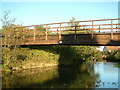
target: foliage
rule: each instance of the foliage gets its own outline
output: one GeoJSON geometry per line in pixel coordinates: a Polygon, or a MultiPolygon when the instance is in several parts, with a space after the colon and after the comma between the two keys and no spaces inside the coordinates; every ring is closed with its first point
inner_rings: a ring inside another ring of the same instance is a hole
{"type": "Polygon", "coordinates": [[[74,51],[78,54],[76,54],[77,56],[75,57],[79,57],[80,60],[87,61],[97,61],[102,60],[102,53],[101,52],[97,50],[95,46],[71,46],[76,50],[74,51]]]}
{"type": "Polygon", "coordinates": [[[3,52],[3,63],[4,67],[2,68],[6,68],[7,66],[7,70],[10,69],[15,70],[13,69],[17,70],[15,69],[20,69],[35,68],[40,67],[53,65],[54,64],[58,64],[59,55],[58,54],[54,54],[49,52],[46,52],[42,50],[31,50],[28,48],[19,48],[11,50],[8,48],[3,48],[4,50],[7,49],[9,50],[6,50],[10,52],[7,53],[3,52]]]}
{"type": "Polygon", "coordinates": [[[66,30],[76,30],[74,29],[78,30],[76,29],[80,30],[79,29],[81,30],[76,32],[79,33],[91,33],[92,31],[88,29],[84,26],[84,27],[79,24],[79,21],[78,23],[74,17],[73,16],[70,20],[70,23],[67,24],[71,26],[70,28],[66,28],[66,30]],[[73,28],[73,26],[74,26],[74,27],[73,28]]]}
{"type": "Polygon", "coordinates": [[[41,24],[40,26],[36,26],[36,29],[40,31],[45,31],[46,30],[45,27],[44,28],[41,24]]]}
{"type": "Polygon", "coordinates": [[[96,46],[76,46],[62,45],[64,46],[61,45],[59,46],[41,46],[29,47],[32,49],[39,48],[40,50],[44,50],[50,52],[59,54],[61,57],[60,56],[61,61],[59,62],[63,61],[61,62],[67,62],[66,59],[70,59],[68,60],[71,61],[73,64],[72,60],[77,61],[75,62],[74,63],[78,62],[79,61],[83,61],[81,60],[86,61],[86,60],[90,61],[97,60],[95,61],[103,59],[102,58],[102,53],[96,49],[96,46]]]}
{"type": "MultiPolygon", "coordinates": [[[[40,26],[36,26],[36,35],[39,35],[37,36],[41,35],[45,35],[46,30],[46,26],[42,25],[38,25],[40,26]]],[[[48,34],[50,34],[52,33],[48,31],[50,31],[50,26],[47,27],[48,34]]]]}
{"type": "Polygon", "coordinates": [[[109,52],[111,51],[107,51],[103,52],[104,55],[106,60],[109,61],[120,61],[120,51],[119,50],[117,51],[112,50],[114,51],[109,52]]]}
{"type": "Polygon", "coordinates": [[[79,26],[79,21],[78,23],[74,17],[73,16],[70,20],[70,23],[67,23],[71,26],[79,26]]]}
{"type": "Polygon", "coordinates": [[[67,24],[71,26],[71,28],[67,28],[67,30],[74,30],[76,28],[76,29],[80,29],[79,22],[78,23],[74,17],[73,16],[70,20],[70,23],[67,24]],[[74,25],[75,27],[73,27],[74,25]],[[78,28],[78,26],[79,26],[79,27],[78,28]]]}
{"type": "Polygon", "coordinates": [[[15,20],[17,19],[13,18],[9,18],[10,13],[10,9],[9,11],[5,11],[3,17],[1,19],[3,25],[2,27],[2,31],[1,29],[2,33],[2,46],[3,44],[2,49],[2,58],[4,71],[9,72],[11,71],[12,67],[12,66],[14,63],[16,59],[24,59],[24,57],[19,55],[17,56],[16,56],[18,52],[18,47],[22,44],[23,40],[23,35],[24,35],[21,28],[17,28],[16,30],[16,26],[17,27],[20,25],[15,25],[15,20]]]}
{"type": "Polygon", "coordinates": [[[16,29],[17,26],[18,26],[20,25],[16,25],[15,24],[16,19],[15,18],[11,18],[9,17],[10,15],[10,9],[9,11],[5,11],[3,17],[1,19],[3,25],[2,28],[2,42],[5,47],[8,46],[6,47],[16,46],[14,47],[19,47],[19,46],[22,42],[23,38],[22,40],[23,36],[23,33],[21,29],[22,28],[18,28],[16,29]]]}
{"type": "Polygon", "coordinates": [[[75,65],[84,61],[103,61],[103,56],[106,55],[106,56],[105,60],[110,61],[119,61],[120,57],[120,53],[119,51],[105,52],[101,52],[96,49],[96,46],[73,46],[61,45],[59,46],[31,46],[24,48],[20,48],[12,49],[4,47],[3,50],[4,50],[3,55],[3,68],[7,70],[10,69],[14,70],[18,69],[26,69],[30,68],[43,67],[57,65],[75,65]],[[5,53],[6,52],[8,53],[5,53]]]}
{"type": "Polygon", "coordinates": [[[10,10],[6,11],[5,10],[3,17],[1,19],[3,26],[3,28],[6,27],[10,26],[15,23],[16,18],[15,20],[15,18],[10,19],[9,16],[11,12],[10,11],[10,10]]]}

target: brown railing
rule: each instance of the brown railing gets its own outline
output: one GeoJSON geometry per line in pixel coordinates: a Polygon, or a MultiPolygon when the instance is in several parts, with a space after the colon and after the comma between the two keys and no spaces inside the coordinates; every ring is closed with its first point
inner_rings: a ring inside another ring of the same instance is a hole
{"type": "Polygon", "coordinates": [[[74,38],[76,39],[76,34],[91,34],[91,38],[93,39],[94,38],[94,34],[109,33],[111,35],[111,39],[113,39],[113,34],[116,33],[120,33],[119,28],[120,30],[120,23],[117,22],[120,20],[120,18],[117,19],[108,19],[94,20],[78,21],[72,22],[68,22],[52,23],[48,24],[34,25],[20,27],[16,27],[15,30],[19,28],[22,28],[22,32],[28,36],[32,36],[34,41],[35,39],[36,41],[36,37],[38,36],[45,35],[45,40],[48,40],[48,36],[51,35],[58,35],[58,39],[61,40],[61,35],[66,34],[74,34],[74,38]],[[73,24],[71,23],[76,24],[76,23],[79,25],[71,25],[69,24],[73,24]],[[42,26],[42,28],[37,28],[40,26],[42,26]]]}

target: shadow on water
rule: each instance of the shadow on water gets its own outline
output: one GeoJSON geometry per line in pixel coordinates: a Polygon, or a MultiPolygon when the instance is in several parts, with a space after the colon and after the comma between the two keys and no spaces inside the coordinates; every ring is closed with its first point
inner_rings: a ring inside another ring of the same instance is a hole
{"type": "Polygon", "coordinates": [[[76,66],[72,67],[52,67],[52,69],[49,68],[49,71],[47,67],[47,71],[46,68],[42,68],[42,70],[38,69],[28,70],[27,71],[15,72],[14,74],[6,76],[8,77],[6,78],[4,78],[6,82],[5,83],[3,82],[4,87],[17,88],[94,88],[96,84],[95,83],[95,82],[98,77],[98,75],[94,73],[93,66],[94,68],[93,64],[87,64],[87,66],[84,62],[84,64],[79,64],[81,65],[74,67],[76,66]]]}
{"type": "Polygon", "coordinates": [[[91,73],[89,72],[85,69],[84,71],[80,71],[79,69],[79,72],[77,68],[82,68],[80,67],[60,67],[62,68],[58,68],[58,76],[49,80],[48,80],[43,83],[36,83],[28,85],[27,87],[38,87],[42,88],[40,87],[45,88],[43,87],[52,88],[91,88],[89,87],[93,88],[95,86],[95,82],[94,82],[90,84],[89,82],[91,81],[95,81],[97,77],[98,76],[95,76],[92,72],[90,76],[89,74],[91,73]],[[88,83],[87,81],[88,79],[88,83]]]}

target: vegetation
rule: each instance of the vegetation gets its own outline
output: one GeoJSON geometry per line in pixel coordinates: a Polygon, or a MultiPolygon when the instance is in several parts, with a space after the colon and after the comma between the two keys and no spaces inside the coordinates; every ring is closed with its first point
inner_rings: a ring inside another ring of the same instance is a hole
{"type": "Polygon", "coordinates": [[[15,25],[15,23],[16,19],[14,18],[9,18],[10,13],[10,9],[9,11],[5,11],[5,13],[1,19],[3,25],[2,28],[2,42],[5,48],[6,46],[10,48],[12,47],[10,46],[14,46],[15,48],[19,46],[22,42],[23,38],[24,40],[23,35],[24,35],[22,31],[22,29],[21,31],[18,27],[18,29],[14,28],[21,25],[15,25]]]}
{"type": "MultiPolygon", "coordinates": [[[[71,26],[79,26],[79,21],[78,23],[74,17],[73,17],[70,19],[70,23],[67,23],[71,26]]],[[[80,27],[77,27],[78,30],[80,27]]]]}
{"type": "MultiPolygon", "coordinates": [[[[4,50],[9,49],[6,51],[8,51],[7,53],[3,52],[3,65],[4,71],[8,71],[9,72],[13,70],[27,69],[32,68],[43,67],[47,67],[57,65],[61,66],[62,65],[75,65],[84,61],[103,61],[103,59],[104,53],[108,53],[107,52],[101,53],[103,52],[97,51],[95,46],[31,46],[29,47],[20,48],[14,49],[4,48],[4,50]]],[[[119,61],[120,53],[119,51],[114,51],[114,55],[113,57],[113,52],[109,52],[106,56],[105,60],[112,61],[119,61]]]]}
{"type": "Polygon", "coordinates": [[[120,50],[116,51],[112,50],[114,51],[107,51],[103,52],[104,58],[105,60],[110,61],[114,61],[112,62],[116,61],[120,61],[120,50]]]}
{"type": "Polygon", "coordinates": [[[12,70],[28,69],[31,68],[43,67],[50,66],[58,65],[58,64],[57,60],[59,59],[59,55],[58,54],[54,54],[49,52],[45,52],[44,50],[32,50],[28,48],[18,48],[11,50],[8,48],[4,48],[9,50],[8,51],[7,53],[3,52],[3,70],[8,72],[12,70]]]}
{"type": "Polygon", "coordinates": [[[44,28],[41,24],[40,26],[36,26],[36,29],[40,31],[45,31],[46,30],[45,27],[44,28]]]}
{"type": "Polygon", "coordinates": [[[75,30],[75,28],[78,29],[80,29],[79,21],[78,23],[74,17],[73,16],[70,20],[70,23],[67,24],[71,26],[70,28],[67,28],[67,30],[75,30]]]}
{"type": "MultiPolygon", "coordinates": [[[[81,31],[77,31],[77,33],[91,33],[91,30],[90,29],[85,27],[86,26],[81,26],[79,21],[78,23],[74,17],[73,16],[70,20],[70,23],[67,24],[71,26],[70,28],[66,28],[66,30],[73,30],[77,29],[75,30],[79,30],[81,31]],[[80,30],[80,29],[81,29],[82,30],[80,30]]],[[[70,32],[71,32],[72,31],[70,31],[70,32]]],[[[73,31],[73,33],[74,33],[74,32],[73,31]]]]}

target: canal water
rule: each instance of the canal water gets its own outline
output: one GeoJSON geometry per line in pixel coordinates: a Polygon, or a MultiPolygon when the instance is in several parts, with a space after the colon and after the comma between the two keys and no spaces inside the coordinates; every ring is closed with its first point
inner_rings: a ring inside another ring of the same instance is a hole
{"type": "Polygon", "coordinates": [[[119,88],[120,86],[120,82],[118,73],[119,73],[120,64],[115,62],[88,62],[73,66],[66,66],[60,67],[54,66],[56,67],[42,68],[33,69],[18,71],[16,71],[10,74],[4,75],[2,77],[2,88],[119,88]]]}

